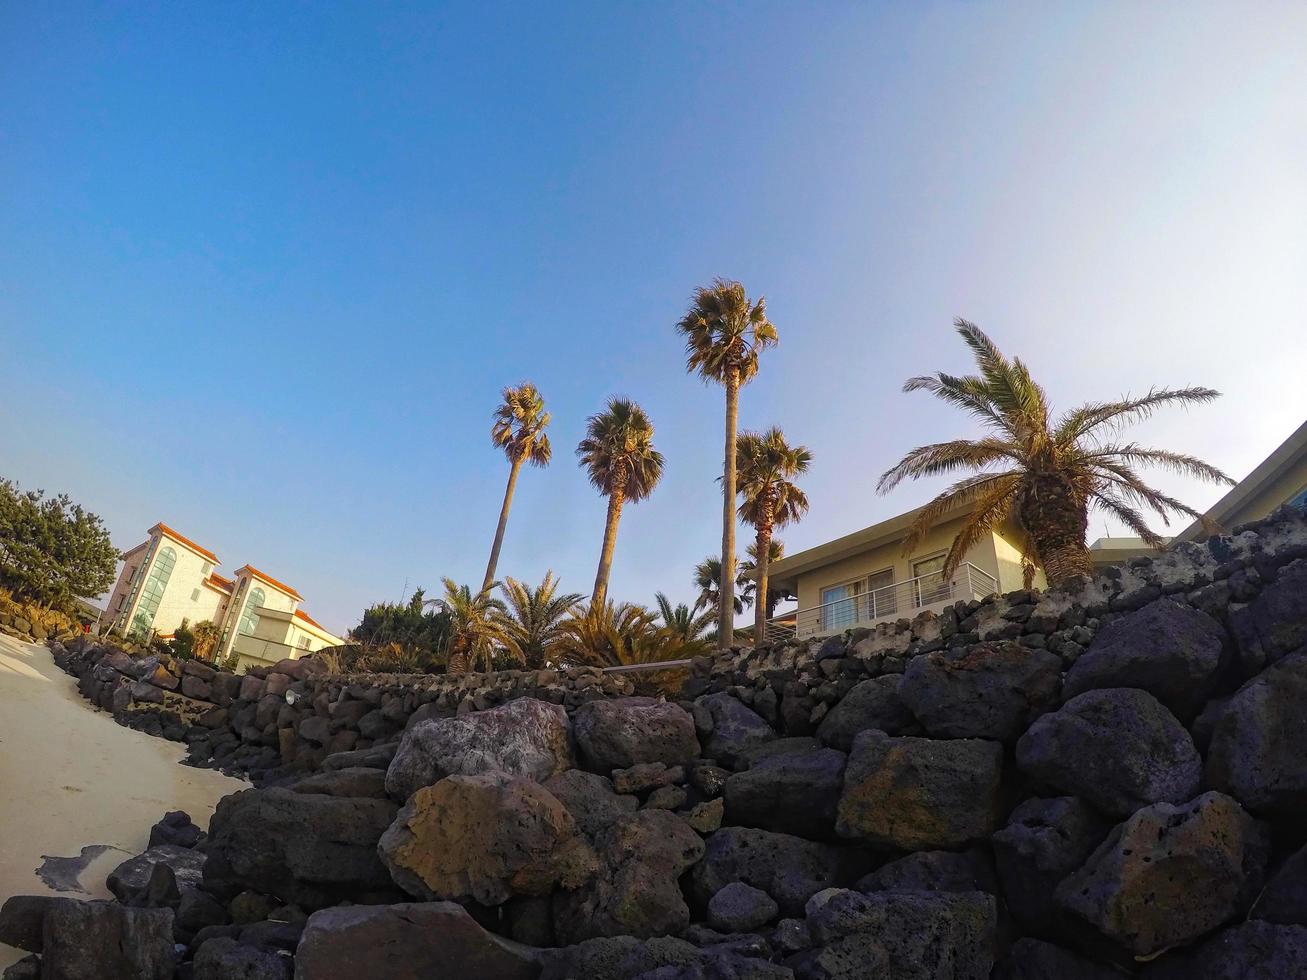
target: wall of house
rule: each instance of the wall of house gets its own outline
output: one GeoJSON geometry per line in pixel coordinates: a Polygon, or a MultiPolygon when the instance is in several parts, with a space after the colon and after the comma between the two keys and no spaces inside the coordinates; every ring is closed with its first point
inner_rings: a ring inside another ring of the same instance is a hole
{"type": "MultiPolygon", "coordinates": [[[[1004,593],[1025,588],[1024,579],[1024,571],[1021,561],[1021,551],[1002,535],[994,535],[993,540],[998,570],[999,592],[1004,593]]],[[[1032,584],[1033,588],[1043,589],[1047,587],[1047,580],[1042,569],[1037,569],[1032,584]]]]}
{"type": "Polygon", "coordinates": [[[121,571],[105,607],[108,622],[116,621],[121,615],[130,594],[132,577],[148,554],[149,539],[125,554],[121,571]]]}
{"type": "Polygon", "coordinates": [[[1223,522],[1227,528],[1248,522],[1264,519],[1279,507],[1307,488],[1307,454],[1289,468],[1278,478],[1235,508],[1229,515],[1223,518],[1223,522]]]}
{"type": "MultiPolygon", "coordinates": [[[[912,564],[936,555],[946,554],[963,521],[959,519],[936,526],[910,555],[903,555],[902,541],[894,541],[798,576],[798,609],[808,609],[821,605],[823,589],[849,582],[892,567],[895,584],[913,579],[912,564]]],[[[971,549],[965,559],[1000,580],[1000,590],[1022,587],[1019,567],[1014,585],[1002,585],[1002,572],[994,542],[991,534],[971,549]]],[[[912,609],[902,609],[901,615],[912,615],[912,609]]]]}

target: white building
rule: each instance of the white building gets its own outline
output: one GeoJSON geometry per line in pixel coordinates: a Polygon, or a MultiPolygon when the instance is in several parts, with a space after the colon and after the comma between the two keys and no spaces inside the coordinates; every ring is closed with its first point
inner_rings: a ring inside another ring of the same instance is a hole
{"type": "Polygon", "coordinates": [[[124,554],[124,566],[110,597],[106,613],[113,629],[143,640],[153,633],[167,638],[185,621],[191,626],[208,619],[223,629],[216,657],[237,654],[240,665],[268,664],[345,642],[320,626],[299,606],[303,599],[296,590],[247,564],[236,570],[231,579],[217,574],[218,556],[160,522],[150,529],[148,539],[124,554]]]}

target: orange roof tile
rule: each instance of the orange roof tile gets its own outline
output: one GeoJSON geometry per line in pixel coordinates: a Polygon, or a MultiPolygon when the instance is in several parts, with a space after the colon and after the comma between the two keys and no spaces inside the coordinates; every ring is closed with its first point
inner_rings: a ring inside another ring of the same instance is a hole
{"type": "Polygon", "coordinates": [[[247,564],[240,569],[237,569],[236,574],[238,575],[242,572],[248,572],[252,577],[257,578],[287,594],[297,599],[302,600],[303,598],[295,589],[263,573],[254,567],[247,564]]]}
{"type": "Polygon", "coordinates": [[[295,617],[303,620],[317,628],[325,631],[325,628],[323,627],[304,611],[300,609],[297,609],[294,614],[295,617]]]}
{"type": "Polygon", "coordinates": [[[223,592],[230,592],[233,584],[232,580],[219,575],[216,572],[209,575],[204,584],[223,592]]]}
{"type": "Polygon", "coordinates": [[[160,522],[150,529],[148,533],[153,534],[157,531],[170,538],[190,548],[217,564],[218,559],[214,553],[204,548],[193,541],[178,533],[168,526],[160,522]]]}

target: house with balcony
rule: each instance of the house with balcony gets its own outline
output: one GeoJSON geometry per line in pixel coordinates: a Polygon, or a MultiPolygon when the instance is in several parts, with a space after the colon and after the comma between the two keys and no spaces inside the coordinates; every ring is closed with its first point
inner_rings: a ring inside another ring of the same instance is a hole
{"type": "MultiPolygon", "coordinates": [[[[910,618],[925,610],[939,611],[955,602],[1023,588],[1023,571],[1018,534],[1014,529],[992,530],[971,548],[951,576],[943,576],[944,559],[967,513],[962,508],[942,519],[910,553],[904,553],[904,542],[918,509],[881,522],[807,550],[789,555],[769,566],[770,587],[798,597],[796,609],[776,614],[769,622],[768,639],[820,637],[899,618],[910,618]]],[[[1043,572],[1036,572],[1035,587],[1044,586],[1043,572]]]]}
{"type": "Polygon", "coordinates": [[[229,579],[216,571],[219,560],[213,552],[161,522],[149,529],[146,540],[123,554],[123,566],[110,597],[107,612],[110,629],[143,641],[154,635],[170,638],[184,621],[192,626],[207,619],[222,628],[215,658],[225,658],[236,654],[238,666],[267,665],[345,642],[321,626],[299,606],[304,598],[293,588],[248,564],[237,569],[229,579]]]}

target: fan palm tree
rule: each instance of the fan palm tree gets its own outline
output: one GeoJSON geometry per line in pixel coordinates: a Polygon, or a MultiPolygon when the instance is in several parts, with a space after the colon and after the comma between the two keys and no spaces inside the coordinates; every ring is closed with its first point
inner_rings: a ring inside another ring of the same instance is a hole
{"type": "MultiPolygon", "coordinates": [[[[701,608],[711,610],[715,620],[719,621],[719,604],[721,573],[721,562],[717,556],[709,556],[695,566],[693,583],[695,588],[699,590],[693,609],[697,612],[701,608]]],[[[740,564],[735,580],[738,591],[732,592],[732,603],[735,615],[741,614],[746,606],[751,603],[753,581],[745,572],[743,564],[740,564]]]]}
{"type": "Polygon", "coordinates": [[[657,592],[656,597],[658,612],[662,620],[663,628],[688,642],[701,640],[705,632],[717,619],[715,610],[700,613],[683,603],[673,606],[667,596],[661,592],[657,592]]]}
{"type": "Polygon", "coordinates": [[[649,496],[663,474],[664,456],[653,447],[653,425],[639,405],[627,399],[611,398],[605,411],[588,418],[586,436],[577,447],[576,454],[594,486],[609,499],[602,548],[591,602],[592,606],[603,607],[610,575],[617,531],[623,505],[628,501],[637,502],[649,496]]]}
{"type": "Polygon", "coordinates": [[[503,389],[501,403],[494,412],[491,432],[492,442],[504,451],[510,463],[509,475],[496,532],[482,587],[483,592],[490,589],[495,576],[518,475],[524,461],[541,468],[549,464],[552,454],[550,442],[545,430],[551,421],[551,414],[545,411],[542,397],[534,384],[525,383],[503,389]]]}
{"type": "MultiPolygon", "coordinates": [[[[756,589],[756,582],[758,549],[756,541],[747,548],[748,558],[740,563],[741,577],[747,577],[749,590],[756,589]]],[[[775,608],[780,602],[797,597],[787,590],[774,588],[769,579],[766,594],[766,616],[769,620],[775,613],[775,608]]],[[[773,537],[768,543],[768,564],[773,564],[784,557],[784,546],[780,540],[773,537]]],[[[753,597],[752,590],[749,597],[753,597]]]]}
{"type": "Polygon", "coordinates": [[[812,456],[805,446],[789,446],[780,427],[773,427],[761,433],[747,432],[740,435],[737,444],[737,465],[739,473],[739,493],[742,498],[738,511],[741,518],[755,528],[756,538],[752,551],[756,567],[756,582],[754,634],[755,644],[763,644],[769,610],[767,582],[771,551],[770,544],[774,530],[799,520],[808,508],[808,499],[792,479],[808,471],[812,456]]]}
{"type": "Polygon", "coordinates": [[[504,603],[492,596],[490,588],[474,594],[467,585],[459,585],[446,576],[443,580],[445,592],[442,600],[444,608],[450,619],[447,669],[449,673],[465,673],[479,668],[484,671],[490,671],[496,647],[506,645],[506,638],[498,615],[506,611],[504,603]]]}
{"type": "Polygon", "coordinates": [[[732,608],[735,579],[736,435],[738,420],[739,389],[757,374],[760,351],[775,345],[778,340],[776,328],[767,318],[764,299],[749,300],[741,283],[717,278],[710,286],[697,288],[689,309],[676,326],[684,337],[688,371],[697,372],[704,381],[722,384],[726,392],[725,437],[722,485],[723,495],[723,530],[719,592],[727,601],[719,602],[718,643],[724,649],[729,645],[733,630],[732,608]]]}
{"type": "Polygon", "coordinates": [[[558,579],[549,570],[540,585],[534,588],[509,576],[500,587],[506,600],[506,610],[492,614],[503,634],[503,644],[508,652],[527,667],[537,668],[545,665],[549,658],[551,648],[558,638],[561,621],[582,598],[580,594],[557,594],[558,579]]]}
{"type": "Polygon", "coordinates": [[[914,519],[904,545],[909,552],[942,517],[966,506],[970,510],[945,559],[944,576],[951,575],[969,550],[989,530],[1009,523],[1024,533],[1023,561],[1029,568],[1041,563],[1051,586],[1093,569],[1085,542],[1089,507],[1096,507],[1118,519],[1151,546],[1161,548],[1165,541],[1148,527],[1141,511],[1151,510],[1167,525],[1172,511],[1209,523],[1201,513],[1146,484],[1135,471],[1137,465],[1154,465],[1182,475],[1216,483],[1234,483],[1223,471],[1195,457],[1118,440],[1117,433],[1125,424],[1146,418],[1161,406],[1203,404],[1220,397],[1217,391],[1203,387],[1149,389],[1143,396],[1085,404],[1053,420],[1045,393],[1019,359],[1009,360],[978,327],[960,318],[954,324],[975,358],[980,375],[959,377],[942,373],[911,378],[904,384],[904,391],[924,390],[978,418],[990,432],[980,439],[960,439],[916,448],[880,477],[877,490],[886,494],[903,480],[971,470],[980,471],[955,483],[925,506],[914,519]]]}

